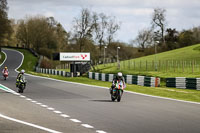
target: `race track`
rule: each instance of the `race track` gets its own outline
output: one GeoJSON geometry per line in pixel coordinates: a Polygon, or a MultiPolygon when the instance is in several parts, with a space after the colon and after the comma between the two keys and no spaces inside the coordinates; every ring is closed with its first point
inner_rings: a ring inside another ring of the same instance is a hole
{"type": "MultiPolygon", "coordinates": [[[[121,103],[115,102],[111,102],[109,93],[107,89],[99,87],[95,87],[66,82],[57,81],[38,77],[30,76],[26,75],[26,79],[28,80],[27,88],[22,97],[0,90],[0,113],[6,116],[38,125],[46,128],[65,133],[88,133],[92,132],[107,133],[200,133],[200,105],[196,104],[151,97],[128,93],[124,93],[121,103]],[[43,107],[35,103],[41,103],[49,107],[43,107]],[[69,115],[66,118],[61,116],[62,114],[69,115]],[[54,108],[53,112],[47,108],[54,108]],[[61,111],[56,113],[54,110],[61,111]],[[81,124],[87,124],[87,127],[81,124]],[[79,122],[75,121],[79,119],[79,122]]],[[[21,64],[22,56],[19,52],[4,49],[4,51],[7,55],[7,61],[2,65],[1,70],[5,65],[8,66],[10,73],[9,78],[6,82],[1,77],[0,84],[1,84],[17,92],[15,85],[16,75],[15,69],[21,64]]],[[[0,127],[0,133],[16,132],[25,133],[46,132],[44,130],[19,123],[0,117],[0,125],[5,125],[0,127]]]]}

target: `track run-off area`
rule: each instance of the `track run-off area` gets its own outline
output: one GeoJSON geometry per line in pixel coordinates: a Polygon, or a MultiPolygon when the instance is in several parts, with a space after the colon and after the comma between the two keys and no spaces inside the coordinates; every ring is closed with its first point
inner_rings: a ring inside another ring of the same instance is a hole
{"type": "Polygon", "coordinates": [[[6,55],[6,60],[1,66],[1,71],[5,65],[9,68],[9,78],[5,81],[1,77],[0,82],[0,132],[3,133],[41,133],[45,132],[58,133],[120,133],[175,133],[200,133],[200,105],[196,103],[173,100],[165,98],[154,97],[127,92],[124,93],[121,102],[111,102],[109,91],[105,88],[62,81],[31,75],[26,75],[27,82],[27,86],[23,94],[18,94],[15,84],[17,74],[16,69],[20,66],[23,61],[23,55],[17,51],[13,50],[3,49],[6,55]]]}

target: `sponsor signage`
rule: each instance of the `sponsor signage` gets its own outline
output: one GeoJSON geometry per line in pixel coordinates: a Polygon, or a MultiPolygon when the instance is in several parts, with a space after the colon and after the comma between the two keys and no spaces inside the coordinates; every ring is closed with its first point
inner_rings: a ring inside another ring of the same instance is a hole
{"type": "Polygon", "coordinates": [[[90,53],[83,53],[85,52],[77,53],[69,53],[71,52],[67,53],[61,52],[60,55],[60,61],[90,61],[90,53]]]}

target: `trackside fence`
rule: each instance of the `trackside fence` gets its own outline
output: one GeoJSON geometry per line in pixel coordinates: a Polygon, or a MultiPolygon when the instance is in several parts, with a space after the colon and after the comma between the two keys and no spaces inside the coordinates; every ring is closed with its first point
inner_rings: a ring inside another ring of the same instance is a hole
{"type": "Polygon", "coordinates": [[[175,78],[166,78],[166,86],[169,87],[178,88],[187,89],[191,89],[200,90],[200,78],[189,78],[181,77],[177,77],[175,78]]]}
{"type": "MultiPolygon", "coordinates": [[[[154,77],[141,76],[131,75],[123,75],[126,83],[129,84],[134,84],[144,86],[152,87],[156,87],[160,86],[160,78],[154,77]]],[[[117,75],[113,74],[110,74],[100,73],[89,72],[88,75],[89,78],[92,79],[104,81],[112,82],[113,78],[117,75]]]]}
{"type": "Polygon", "coordinates": [[[38,68],[37,66],[36,71],[38,73],[42,73],[46,74],[57,75],[65,77],[71,77],[71,73],[70,72],[60,71],[53,69],[38,68]]]}

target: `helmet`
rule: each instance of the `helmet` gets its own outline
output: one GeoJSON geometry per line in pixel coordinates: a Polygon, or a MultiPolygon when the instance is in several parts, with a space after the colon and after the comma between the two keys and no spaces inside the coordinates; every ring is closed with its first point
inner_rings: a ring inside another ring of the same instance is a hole
{"type": "Polygon", "coordinates": [[[22,69],[21,72],[22,73],[24,74],[25,72],[26,71],[22,69]]]}
{"type": "Polygon", "coordinates": [[[7,67],[4,68],[7,69],[7,67]]]}
{"type": "Polygon", "coordinates": [[[117,77],[121,79],[123,75],[121,72],[118,72],[117,75],[117,77]]]}

